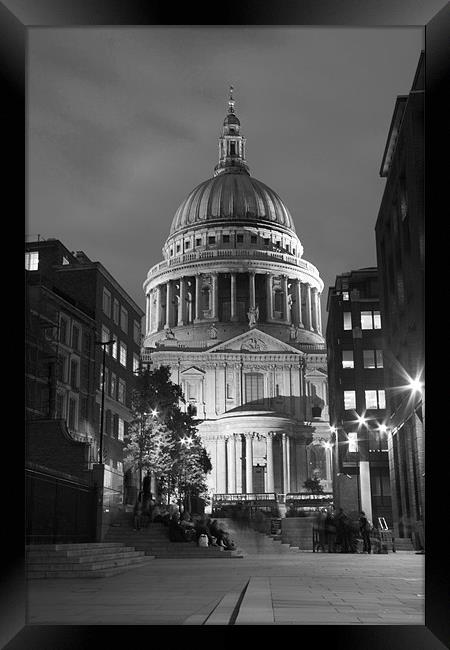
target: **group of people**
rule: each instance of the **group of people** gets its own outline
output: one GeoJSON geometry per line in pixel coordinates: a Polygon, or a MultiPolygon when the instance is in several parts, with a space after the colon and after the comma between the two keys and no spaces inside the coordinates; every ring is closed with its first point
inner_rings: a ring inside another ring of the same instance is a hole
{"type": "Polygon", "coordinates": [[[355,553],[358,551],[358,539],[362,539],[362,552],[370,554],[372,550],[371,537],[371,533],[373,527],[363,511],[360,512],[358,522],[356,522],[349,517],[341,506],[336,513],[329,510],[319,512],[317,517],[315,529],[317,534],[314,542],[315,549],[330,552],[355,553]]]}
{"type": "Polygon", "coordinates": [[[191,516],[189,512],[185,511],[181,516],[177,513],[172,514],[168,522],[169,534],[169,540],[175,542],[184,542],[195,541],[198,546],[215,546],[224,548],[226,550],[234,550],[235,546],[228,531],[215,520],[206,515],[195,517],[191,516]]]}

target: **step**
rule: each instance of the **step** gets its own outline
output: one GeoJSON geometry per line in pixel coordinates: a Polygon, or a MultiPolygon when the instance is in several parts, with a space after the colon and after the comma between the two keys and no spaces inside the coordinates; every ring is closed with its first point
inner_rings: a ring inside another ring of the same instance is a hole
{"type": "Polygon", "coordinates": [[[114,553],[118,554],[125,553],[131,550],[129,546],[123,545],[116,547],[104,547],[88,549],[68,550],[59,550],[55,551],[49,550],[34,550],[26,552],[26,559],[32,559],[38,557],[61,557],[68,558],[72,557],[97,556],[102,556],[106,554],[114,553]]]}
{"type": "Polygon", "coordinates": [[[121,559],[132,558],[145,555],[142,550],[137,551],[134,549],[128,548],[124,552],[119,554],[115,553],[108,553],[95,557],[92,554],[80,556],[61,556],[43,555],[27,558],[27,565],[30,567],[35,565],[47,563],[50,564],[72,564],[76,565],[99,561],[105,561],[115,559],[121,559]]]}
{"type": "Polygon", "coordinates": [[[70,550],[84,549],[95,548],[105,548],[120,547],[124,545],[118,542],[91,542],[89,543],[48,544],[39,544],[27,545],[25,548],[26,551],[33,550],[70,550]]]}
{"type": "Polygon", "coordinates": [[[113,567],[130,566],[141,562],[147,556],[143,553],[138,556],[130,558],[125,558],[121,559],[115,558],[103,561],[87,562],[81,566],[73,563],[68,563],[52,564],[51,562],[38,564],[37,563],[27,567],[27,573],[31,574],[35,572],[70,572],[73,574],[77,573],[81,570],[82,572],[113,568],[113,567]]]}
{"type": "Polygon", "coordinates": [[[64,571],[65,570],[49,571],[45,570],[43,571],[31,572],[27,574],[27,579],[40,579],[63,578],[100,578],[113,576],[125,572],[127,569],[136,568],[147,565],[147,560],[153,559],[146,555],[145,561],[126,566],[109,568],[110,569],[92,570],[64,571]]]}

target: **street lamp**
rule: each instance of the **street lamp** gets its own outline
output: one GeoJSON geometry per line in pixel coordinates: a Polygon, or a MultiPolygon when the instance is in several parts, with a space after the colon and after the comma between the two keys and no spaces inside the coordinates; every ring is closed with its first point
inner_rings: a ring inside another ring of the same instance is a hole
{"type": "Polygon", "coordinates": [[[99,464],[103,464],[103,437],[104,415],[104,403],[105,381],[105,373],[106,351],[106,346],[114,344],[115,340],[104,341],[96,341],[95,344],[103,347],[102,354],[102,384],[101,415],[100,429],[99,452],[99,464]]]}
{"type": "MultiPolygon", "coordinates": [[[[179,504],[181,510],[181,505],[184,501],[184,505],[183,512],[186,508],[186,457],[184,454],[183,459],[182,468],[182,472],[184,479],[184,490],[183,499],[181,499],[181,488],[180,491],[180,497],[179,504]]],[[[183,436],[179,441],[181,446],[189,450],[192,446],[194,444],[194,440],[192,436],[183,436]]]]}

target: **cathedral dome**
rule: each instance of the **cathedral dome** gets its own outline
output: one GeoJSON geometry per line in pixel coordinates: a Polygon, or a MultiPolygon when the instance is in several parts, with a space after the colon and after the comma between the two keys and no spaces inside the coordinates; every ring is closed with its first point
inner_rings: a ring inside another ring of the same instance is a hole
{"type": "Polygon", "coordinates": [[[217,175],[201,183],[190,193],[177,210],[173,219],[170,233],[198,224],[206,225],[205,222],[214,222],[222,220],[228,222],[237,220],[268,222],[272,225],[277,224],[295,232],[293,220],[288,210],[276,192],[241,169],[234,170],[230,164],[227,168],[217,175]]]}

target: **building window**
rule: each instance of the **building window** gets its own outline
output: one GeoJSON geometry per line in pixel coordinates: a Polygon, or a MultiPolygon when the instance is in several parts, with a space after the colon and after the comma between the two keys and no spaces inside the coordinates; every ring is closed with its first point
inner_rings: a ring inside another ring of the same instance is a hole
{"type": "Polygon", "coordinates": [[[351,330],[352,328],[352,321],[351,312],[343,312],[343,318],[344,330],[351,330]]]}
{"type": "Polygon", "coordinates": [[[251,235],[251,243],[257,243],[257,236],[255,235],[251,235]]]}
{"type": "MultiPolygon", "coordinates": [[[[112,345],[112,357],[117,360],[118,350],[118,344],[117,339],[115,339],[112,345]]],[[[106,347],[109,348],[109,346],[106,347]]]]}
{"type": "Polygon", "coordinates": [[[78,388],[79,384],[79,365],[78,360],[74,359],[72,359],[70,363],[70,384],[72,388],[78,388]]]}
{"type": "Polygon", "coordinates": [[[122,441],[123,441],[124,437],[124,421],[123,419],[119,417],[118,420],[118,439],[122,441]]]}
{"type": "Polygon", "coordinates": [[[123,307],[121,307],[120,314],[120,326],[122,330],[126,333],[128,333],[128,314],[127,310],[123,307]]]}
{"type": "Polygon", "coordinates": [[[115,298],[114,297],[113,304],[113,320],[115,324],[119,324],[119,301],[115,298]]]}
{"type": "Polygon", "coordinates": [[[117,396],[118,401],[122,403],[122,404],[126,404],[125,403],[126,385],[124,380],[120,378],[119,377],[118,384],[118,398],[117,396]]]}
{"type": "MultiPolygon", "coordinates": [[[[109,329],[104,326],[102,326],[102,342],[104,343],[110,340],[110,333],[109,329]]],[[[110,354],[110,347],[111,346],[107,345],[105,346],[101,346],[105,348],[106,354],[110,354]]]]}
{"type": "Polygon", "coordinates": [[[343,350],[342,353],[342,367],[345,368],[354,368],[354,361],[353,350],[343,350]]]}
{"type": "Polygon", "coordinates": [[[38,269],[39,263],[39,252],[35,251],[33,252],[26,252],[25,255],[25,269],[29,271],[39,270],[38,269]]]}
{"type": "Polygon", "coordinates": [[[64,417],[64,394],[58,392],[56,395],[56,418],[59,419],[63,419],[64,417]]]}
{"type": "Polygon", "coordinates": [[[381,322],[380,311],[361,311],[361,329],[364,330],[381,329],[381,322]]]}
{"type": "Polygon", "coordinates": [[[67,379],[68,365],[68,357],[64,355],[60,355],[60,356],[58,360],[58,380],[62,382],[62,383],[66,383],[67,379]]]}
{"type": "Polygon", "coordinates": [[[141,341],[141,326],[139,321],[135,320],[134,321],[133,332],[133,336],[134,342],[138,345],[140,345],[141,341]]]}
{"type": "Polygon", "coordinates": [[[105,287],[103,290],[103,311],[110,319],[111,315],[111,293],[105,287]]]}
{"type": "Polygon", "coordinates": [[[264,244],[265,246],[269,246],[270,242],[270,238],[264,238],[264,244]]]}
{"type": "Polygon", "coordinates": [[[244,239],[244,238],[243,234],[237,234],[237,235],[236,239],[238,243],[243,243],[244,239]]]}
{"type": "Polygon", "coordinates": [[[352,410],[356,409],[356,392],[353,390],[348,390],[344,391],[344,409],[347,410],[352,410]]]}
{"type": "Polygon", "coordinates": [[[107,435],[111,435],[111,412],[108,408],[105,413],[105,431],[107,435]]]}
{"type": "Polygon", "coordinates": [[[230,241],[230,236],[228,235],[223,235],[223,242],[225,243],[229,243],[230,241]]]}
{"type": "Polygon", "coordinates": [[[133,372],[135,373],[139,373],[140,365],[140,358],[138,355],[134,354],[133,355],[133,372]]]}
{"type": "Polygon", "coordinates": [[[210,309],[210,291],[209,287],[205,286],[207,287],[203,287],[201,292],[202,298],[202,310],[206,310],[210,309]]]}
{"type": "Polygon", "coordinates": [[[110,393],[110,396],[114,399],[116,399],[117,382],[117,378],[115,373],[111,373],[110,393]]]}
{"type": "Polygon", "coordinates": [[[245,375],[245,389],[246,403],[262,404],[264,400],[264,376],[260,373],[249,373],[245,375]]]}
{"type": "Polygon", "coordinates": [[[60,320],[59,339],[61,343],[65,344],[69,344],[68,337],[69,339],[69,322],[66,318],[61,316],[60,320]]]}
{"type": "Polygon", "coordinates": [[[349,432],[348,435],[348,450],[351,454],[352,453],[358,452],[358,443],[357,432],[349,432]]]}
{"type": "Polygon", "coordinates": [[[127,363],[127,345],[122,342],[120,342],[120,356],[119,358],[120,364],[126,367],[127,363]]]}
{"type": "Polygon", "coordinates": [[[67,423],[69,428],[71,429],[75,429],[76,427],[76,409],[77,403],[75,399],[71,397],[69,397],[68,404],[68,418],[67,423]]]}
{"type": "Polygon", "coordinates": [[[383,368],[383,350],[363,350],[363,358],[364,368],[383,368]]]}
{"type": "Polygon", "coordinates": [[[274,311],[282,314],[283,312],[283,292],[278,290],[276,290],[274,294],[274,311]]]}
{"type": "Polygon", "coordinates": [[[177,244],[176,247],[176,252],[179,253],[180,251],[180,244],[177,244]]]}
{"type": "Polygon", "coordinates": [[[72,328],[72,348],[78,351],[80,350],[80,343],[81,337],[80,328],[76,325],[74,324],[72,328]]]}
{"type": "Polygon", "coordinates": [[[365,395],[366,409],[385,409],[386,406],[385,401],[385,390],[366,390],[365,395]]]}
{"type": "Polygon", "coordinates": [[[196,238],[196,246],[201,246],[202,244],[202,239],[200,238],[196,238]]]}
{"type": "Polygon", "coordinates": [[[349,301],[349,292],[347,291],[343,291],[342,294],[342,300],[345,301],[349,301]]]}
{"type": "Polygon", "coordinates": [[[231,386],[230,383],[227,383],[226,386],[226,398],[229,399],[233,399],[231,386]]]}
{"type": "Polygon", "coordinates": [[[208,239],[208,243],[211,245],[215,244],[216,240],[215,236],[209,236],[208,239]]]}

